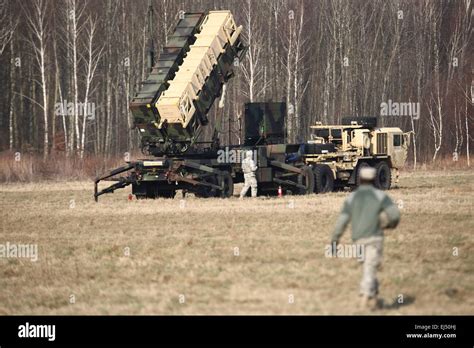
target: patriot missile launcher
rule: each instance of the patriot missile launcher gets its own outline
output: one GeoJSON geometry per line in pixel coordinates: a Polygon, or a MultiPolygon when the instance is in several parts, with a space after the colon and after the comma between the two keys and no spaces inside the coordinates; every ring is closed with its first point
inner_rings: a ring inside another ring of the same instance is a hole
{"type": "Polygon", "coordinates": [[[196,142],[202,127],[208,124],[207,115],[216,98],[220,96],[224,84],[234,76],[234,68],[245,50],[240,38],[241,26],[237,26],[230,11],[210,11],[206,13],[184,13],[168,40],[151,72],[131,102],[130,108],[134,118],[134,125],[141,133],[142,148],[147,154],[156,155],[185,153],[196,142]]]}
{"type": "Polygon", "coordinates": [[[233,195],[234,183],[244,182],[241,164],[244,152],[252,149],[257,165],[258,194],[275,195],[280,189],[295,194],[321,193],[331,191],[338,186],[357,186],[359,169],[367,165],[376,166],[379,185],[383,190],[390,187],[391,172],[396,174],[405,161],[409,137],[397,128],[376,128],[375,123],[369,124],[360,118],[351,119],[348,125],[325,126],[319,125],[313,126],[314,133],[308,143],[288,143],[285,130],[287,103],[279,102],[249,103],[244,104],[244,126],[240,134],[244,144],[221,146],[216,131],[211,142],[198,140],[202,128],[211,126],[207,116],[215,100],[220,97],[224,85],[234,76],[238,61],[242,59],[246,49],[240,37],[242,26],[237,26],[230,11],[210,11],[205,13],[185,13],[179,20],[173,33],[154,64],[154,50],[151,44],[149,62],[153,67],[131,102],[130,108],[134,118],[134,124],[141,134],[142,149],[148,158],[128,162],[122,167],[110,171],[95,179],[94,197],[96,201],[102,195],[130,185],[137,199],[150,198],[173,198],[179,189],[184,193],[190,192],[199,197],[229,197],[233,195]],[[98,185],[102,180],[116,182],[100,191],[98,185]]]}

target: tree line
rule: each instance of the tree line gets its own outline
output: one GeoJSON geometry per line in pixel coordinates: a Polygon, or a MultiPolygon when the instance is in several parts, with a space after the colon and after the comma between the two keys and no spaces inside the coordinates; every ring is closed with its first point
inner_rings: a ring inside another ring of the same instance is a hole
{"type": "Polygon", "coordinates": [[[472,0],[317,0],[151,0],[0,0],[0,101],[1,149],[42,154],[45,160],[55,152],[81,158],[86,155],[118,155],[139,150],[139,138],[129,108],[130,100],[148,73],[146,61],[151,36],[157,49],[162,48],[182,13],[221,9],[231,10],[238,24],[243,25],[242,35],[248,49],[226,91],[223,108],[213,107],[210,118],[220,134],[221,142],[235,144],[240,142],[244,102],[254,101],[286,101],[288,106],[287,131],[289,141],[305,141],[309,137],[311,125],[318,121],[338,124],[343,116],[378,116],[382,126],[397,126],[413,132],[410,158],[414,163],[434,161],[445,156],[468,157],[472,141],[474,87],[473,79],[472,0]],[[147,18],[150,3],[153,9],[153,25],[149,31],[147,18]]]}

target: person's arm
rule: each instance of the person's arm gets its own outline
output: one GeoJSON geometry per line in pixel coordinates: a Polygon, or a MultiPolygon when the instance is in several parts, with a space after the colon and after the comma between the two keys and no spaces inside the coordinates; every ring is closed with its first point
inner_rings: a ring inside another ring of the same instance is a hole
{"type": "Polygon", "coordinates": [[[396,204],[395,205],[388,195],[385,196],[382,202],[382,211],[380,214],[380,228],[388,228],[392,229],[396,227],[400,220],[400,212],[396,204]]]}
{"type": "Polygon", "coordinates": [[[350,220],[350,206],[348,201],[347,199],[344,203],[342,210],[336,222],[335,228],[331,239],[332,243],[336,243],[337,244],[340,238],[344,232],[350,220]]]}
{"type": "Polygon", "coordinates": [[[250,163],[251,169],[254,173],[257,169],[258,168],[254,160],[251,160],[251,165],[250,163]]]}

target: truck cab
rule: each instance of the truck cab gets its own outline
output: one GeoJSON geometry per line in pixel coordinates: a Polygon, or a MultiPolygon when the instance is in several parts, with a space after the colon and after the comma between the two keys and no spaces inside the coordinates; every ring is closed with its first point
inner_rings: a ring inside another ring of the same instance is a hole
{"type": "Polygon", "coordinates": [[[333,144],[334,151],[316,155],[309,154],[305,156],[306,163],[314,168],[319,168],[317,173],[323,173],[326,177],[318,179],[330,184],[325,190],[329,190],[334,186],[358,186],[358,171],[365,166],[372,166],[376,168],[378,177],[376,181],[376,186],[381,189],[389,189],[392,183],[392,179],[397,183],[400,170],[406,162],[409,144],[409,133],[404,133],[399,127],[376,127],[377,119],[373,117],[354,118],[344,118],[341,125],[323,125],[320,121],[311,127],[312,132],[309,144],[333,144]]]}

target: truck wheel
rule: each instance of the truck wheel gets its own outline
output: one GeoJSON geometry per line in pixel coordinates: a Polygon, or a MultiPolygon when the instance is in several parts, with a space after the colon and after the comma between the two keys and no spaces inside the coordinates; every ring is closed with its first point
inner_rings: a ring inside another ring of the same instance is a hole
{"type": "Polygon", "coordinates": [[[234,187],[233,179],[230,173],[226,173],[223,175],[218,177],[218,185],[221,186],[223,181],[224,183],[224,190],[219,190],[220,197],[225,198],[233,197],[234,187]]]}
{"type": "Polygon", "coordinates": [[[366,162],[360,162],[357,166],[356,172],[356,176],[355,183],[356,181],[356,186],[357,188],[360,184],[360,172],[362,168],[366,167],[370,167],[370,165],[366,162]]]}
{"type": "Polygon", "coordinates": [[[334,187],[333,191],[336,192],[340,192],[344,191],[346,185],[345,182],[339,179],[336,179],[334,182],[334,187]]]}
{"type": "Polygon", "coordinates": [[[315,184],[315,180],[313,172],[310,167],[304,165],[301,169],[303,173],[298,175],[298,184],[305,186],[305,189],[298,188],[298,193],[302,195],[309,194],[313,193],[314,191],[315,184]]]}
{"type": "Polygon", "coordinates": [[[377,163],[375,167],[376,170],[375,187],[382,190],[386,190],[390,189],[391,183],[391,171],[389,165],[384,161],[380,161],[382,162],[377,163]]]}
{"type": "Polygon", "coordinates": [[[315,193],[323,193],[332,192],[334,189],[334,177],[332,171],[328,165],[316,165],[314,169],[315,185],[315,193]]]}

